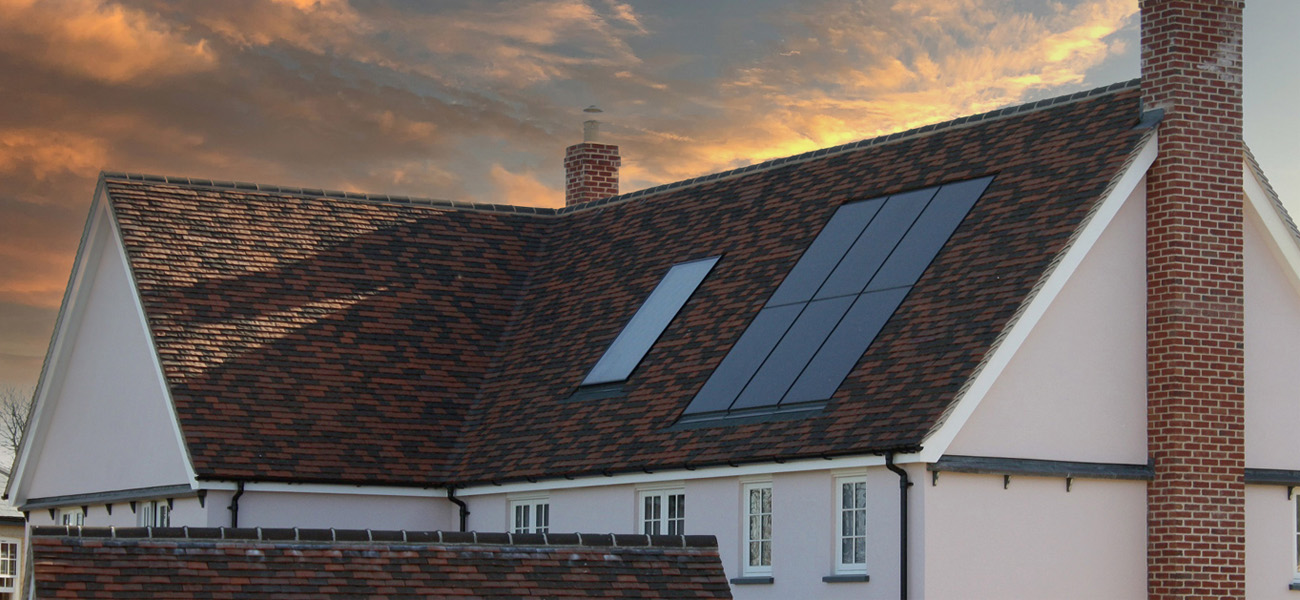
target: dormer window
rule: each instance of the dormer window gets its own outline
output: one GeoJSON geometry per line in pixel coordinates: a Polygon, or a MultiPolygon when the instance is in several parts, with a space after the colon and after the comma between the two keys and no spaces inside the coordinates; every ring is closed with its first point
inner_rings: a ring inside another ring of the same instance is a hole
{"type": "Polygon", "coordinates": [[[620,382],[627,379],[720,258],[716,256],[675,265],[668,271],[582,382],[582,386],[620,382]]]}

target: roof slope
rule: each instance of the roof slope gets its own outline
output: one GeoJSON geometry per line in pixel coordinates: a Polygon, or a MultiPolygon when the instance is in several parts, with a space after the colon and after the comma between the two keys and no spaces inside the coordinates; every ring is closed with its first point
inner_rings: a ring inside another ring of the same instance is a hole
{"type": "Polygon", "coordinates": [[[464,483],[915,449],[937,424],[1003,329],[1142,140],[1135,82],[997,112],[560,210],[458,207],[360,197],[328,198],[318,191],[266,189],[188,181],[107,175],[105,180],[197,473],[206,478],[419,484],[464,483]],[[995,179],[830,402],[817,414],[803,419],[674,427],[676,419],[836,208],[850,201],[989,175],[995,179]],[[570,397],[584,377],[671,265],[710,256],[722,257],[624,385],[603,397],[570,397]]]}
{"type": "Polygon", "coordinates": [[[150,597],[185,598],[485,598],[722,599],[731,597],[713,536],[620,536],[582,534],[517,536],[434,532],[237,529],[89,529],[40,526],[33,531],[32,544],[35,588],[37,597],[104,599],[150,597]]]}
{"type": "Polygon", "coordinates": [[[464,413],[478,390],[503,327],[508,322],[547,223],[516,216],[364,201],[312,199],[285,193],[203,188],[109,177],[104,185],[119,227],[197,475],[236,479],[407,482],[445,473],[452,460],[464,413]]]}

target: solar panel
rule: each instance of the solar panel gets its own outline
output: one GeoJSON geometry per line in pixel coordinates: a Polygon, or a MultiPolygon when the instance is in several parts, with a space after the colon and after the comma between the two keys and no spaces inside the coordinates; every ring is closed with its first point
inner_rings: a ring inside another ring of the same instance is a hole
{"type": "Polygon", "coordinates": [[[889,197],[884,207],[851,248],[817,293],[816,298],[826,298],[861,293],[880,267],[922,212],[935,193],[934,187],[889,197]]]}
{"type": "Polygon", "coordinates": [[[706,382],[688,408],[686,412],[705,412],[728,409],[787,331],[803,309],[802,303],[762,309],[741,336],[719,366],[706,382]]]}
{"type": "Polygon", "coordinates": [[[837,328],[826,338],[825,342],[811,359],[787,393],[780,400],[781,404],[794,403],[829,399],[859,360],[904,299],[910,288],[896,288],[888,290],[865,293],[852,298],[856,300],[837,328]]]}
{"type": "Polygon", "coordinates": [[[898,245],[866,289],[874,290],[913,285],[947,241],[990,182],[991,177],[943,186],[926,208],[916,223],[898,245]]]}
{"type": "Polygon", "coordinates": [[[731,408],[732,410],[770,404],[773,397],[780,398],[794,383],[796,378],[853,303],[853,296],[810,302],[737,398],[731,408]]]}
{"type": "Polygon", "coordinates": [[[717,413],[827,400],[835,393],[992,181],[991,176],[846,204],[837,210],[687,407],[684,414],[717,413]]]}
{"type": "Polygon", "coordinates": [[[712,257],[673,266],[650,294],[586,377],[581,385],[616,382],[625,380],[636,367],[720,258],[712,257]]]}
{"type": "Polygon", "coordinates": [[[810,300],[855,241],[884,204],[884,198],[843,205],[839,208],[770,298],[767,307],[810,300]]]}

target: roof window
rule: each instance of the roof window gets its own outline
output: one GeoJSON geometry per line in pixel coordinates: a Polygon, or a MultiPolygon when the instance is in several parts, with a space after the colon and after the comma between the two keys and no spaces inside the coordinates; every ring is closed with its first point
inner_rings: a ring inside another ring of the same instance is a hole
{"type": "Polygon", "coordinates": [[[686,408],[684,422],[779,412],[794,412],[817,409],[834,394],[993,179],[984,177],[841,205],[686,408]]]}
{"type": "Polygon", "coordinates": [[[626,380],[721,257],[716,256],[675,265],[665,275],[582,382],[583,386],[618,382],[626,380]]]}

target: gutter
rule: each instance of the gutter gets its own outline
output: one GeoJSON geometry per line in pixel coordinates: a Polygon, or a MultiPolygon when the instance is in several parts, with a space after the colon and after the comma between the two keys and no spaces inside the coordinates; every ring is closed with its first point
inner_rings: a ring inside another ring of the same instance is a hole
{"type": "Polygon", "coordinates": [[[455,497],[456,486],[450,484],[447,488],[447,499],[459,507],[459,529],[462,533],[467,531],[467,521],[470,513],[466,503],[462,500],[455,497]]]}
{"type": "Polygon", "coordinates": [[[912,485],[906,471],[894,464],[894,451],[885,454],[886,468],[899,475],[900,497],[900,599],[908,600],[908,551],[909,547],[908,538],[908,490],[912,485]]]}

